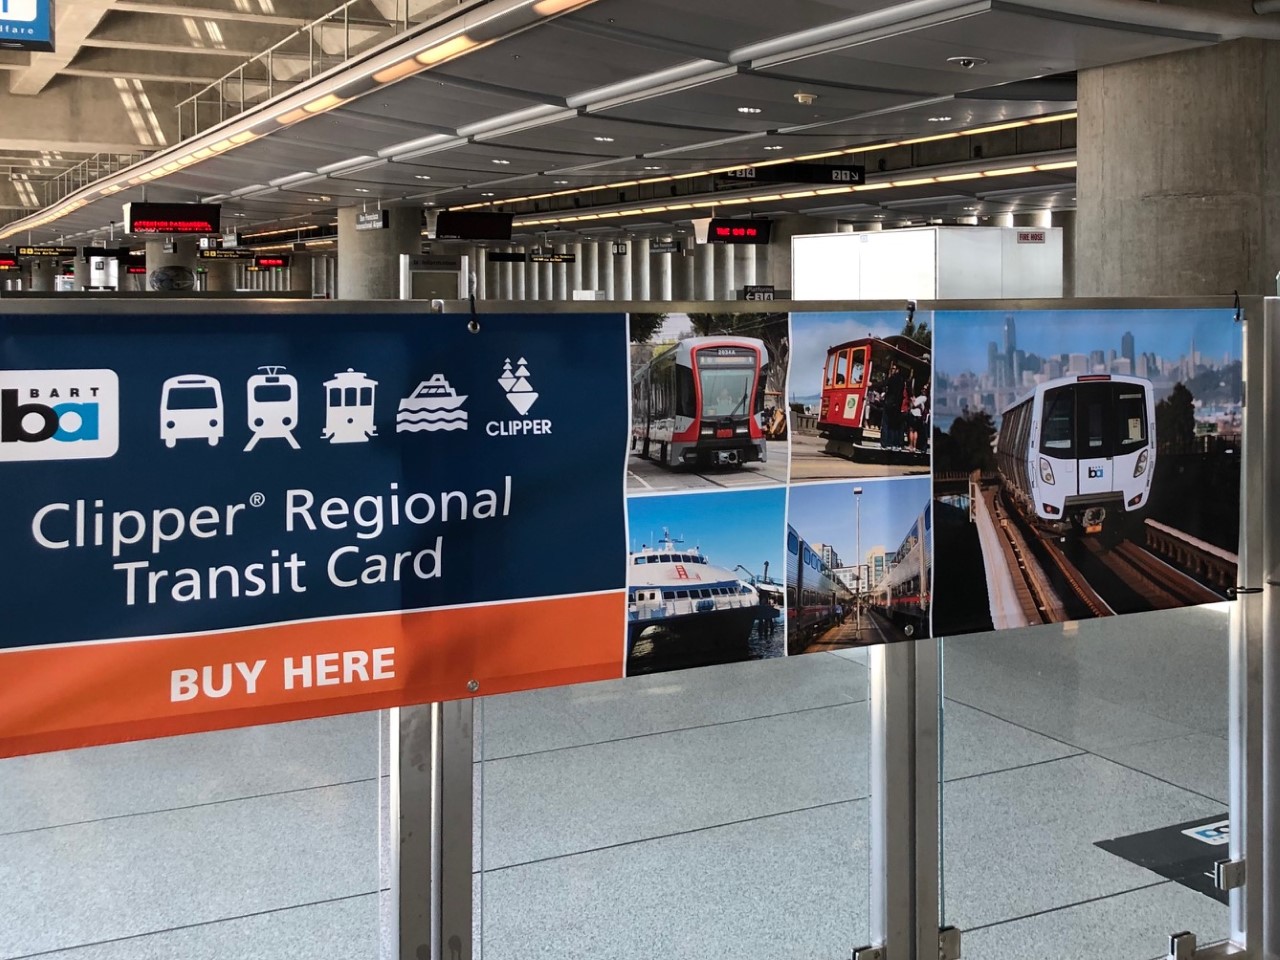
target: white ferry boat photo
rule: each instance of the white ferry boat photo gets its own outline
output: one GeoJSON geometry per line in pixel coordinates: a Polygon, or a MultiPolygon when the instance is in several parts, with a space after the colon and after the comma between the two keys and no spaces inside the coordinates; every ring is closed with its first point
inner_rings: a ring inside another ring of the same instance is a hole
{"type": "Polygon", "coordinates": [[[749,580],[711,562],[698,547],[688,548],[666,531],[655,546],[644,545],[628,557],[628,673],[649,672],[661,661],[676,660],[662,669],[751,658],[750,648],[753,636],[782,629],[774,623],[777,606],[763,603],[760,592],[749,580]]]}

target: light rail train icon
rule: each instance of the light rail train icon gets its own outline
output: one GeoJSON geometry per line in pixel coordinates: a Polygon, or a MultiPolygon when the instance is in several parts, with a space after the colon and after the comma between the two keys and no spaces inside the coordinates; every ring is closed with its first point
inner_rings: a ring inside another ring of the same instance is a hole
{"type": "Polygon", "coordinates": [[[297,380],[292,376],[281,372],[287,368],[280,366],[262,366],[257,369],[264,372],[250,377],[246,384],[247,400],[247,424],[253,434],[245,448],[245,452],[252,451],[260,439],[285,439],[294,450],[301,449],[293,434],[298,422],[297,380]]]}

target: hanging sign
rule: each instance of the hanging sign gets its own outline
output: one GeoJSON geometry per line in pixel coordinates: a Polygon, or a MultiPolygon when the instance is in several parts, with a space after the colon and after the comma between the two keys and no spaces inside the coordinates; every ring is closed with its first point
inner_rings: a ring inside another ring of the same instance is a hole
{"type": "Polygon", "coordinates": [[[546,252],[534,253],[529,255],[529,261],[536,263],[572,263],[576,262],[576,254],[568,253],[546,252]]]}
{"type": "Polygon", "coordinates": [[[485,257],[489,262],[500,263],[522,263],[526,262],[526,253],[517,251],[491,251],[486,251],[485,257]]]}
{"type": "Polygon", "coordinates": [[[713,218],[708,225],[707,243],[744,244],[768,244],[770,236],[771,221],[764,219],[738,219],[713,218]]]}
{"type": "Polygon", "coordinates": [[[135,202],[123,204],[125,232],[132,234],[215,234],[220,232],[220,204],[135,202]]]}
{"type": "Polygon", "coordinates": [[[286,256],[276,255],[262,255],[253,257],[253,265],[260,269],[287,268],[290,263],[290,258],[286,256]]]}
{"type": "Polygon", "coordinates": [[[50,52],[55,50],[53,0],[0,0],[0,48],[50,52]]]}
{"type": "Polygon", "coordinates": [[[66,257],[74,257],[77,252],[77,248],[73,246],[19,246],[16,251],[17,255],[21,257],[51,258],[66,257]]]}
{"type": "Polygon", "coordinates": [[[206,260],[240,260],[249,259],[252,255],[249,251],[245,250],[229,249],[215,248],[217,249],[201,249],[197,251],[197,259],[206,260]]]}
{"type": "Polygon", "coordinates": [[[867,169],[861,165],[833,165],[812,163],[795,162],[754,167],[748,166],[716,174],[717,182],[740,185],[744,183],[798,183],[832,185],[860,185],[865,183],[867,169]]]}
{"type": "Polygon", "coordinates": [[[681,241],[677,240],[666,240],[662,241],[653,241],[650,245],[650,254],[663,254],[680,253],[683,249],[683,245],[681,241]]]}
{"type": "Polygon", "coordinates": [[[389,228],[389,210],[383,209],[374,211],[356,212],[355,229],[359,231],[384,230],[389,228]]]}
{"type": "Polygon", "coordinates": [[[613,256],[626,256],[628,253],[629,244],[624,241],[613,241],[613,256]]]}
{"type": "Polygon", "coordinates": [[[773,301],[775,298],[775,288],[771,285],[747,285],[743,287],[742,299],[749,301],[773,301]]]}

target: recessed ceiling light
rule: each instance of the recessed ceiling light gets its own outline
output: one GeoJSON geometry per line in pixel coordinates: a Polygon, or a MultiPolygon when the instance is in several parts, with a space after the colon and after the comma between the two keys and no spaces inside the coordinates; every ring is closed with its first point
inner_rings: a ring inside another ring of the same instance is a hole
{"type": "Polygon", "coordinates": [[[311,197],[307,198],[308,202],[318,203],[322,202],[326,202],[332,199],[328,196],[318,196],[316,197],[311,197]]]}
{"type": "Polygon", "coordinates": [[[779,151],[783,149],[783,145],[768,145],[763,147],[764,150],[773,151],[779,151]]]}
{"type": "Polygon", "coordinates": [[[495,164],[502,165],[510,165],[511,161],[504,159],[493,159],[491,162],[495,164]]]}
{"type": "Polygon", "coordinates": [[[874,215],[874,219],[885,219],[885,215],[881,214],[876,214],[878,215],[874,215]]]}
{"type": "Polygon", "coordinates": [[[761,108],[748,106],[739,106],[736,111],[743,114],[758,114],[762,112],[761,108]]]}
{"type": "Polygon", "coordinates": [[[414,175],[414,179],[429,180],[433,178],[429,175],[414,175]]]}
{"type": "Polygon", "coordinates": [[[481,195],[485,197],[491,197],[495,196],[495,193],[491,192],[485,192],[481,194],[481,195]]]}
{"type": "Polygon", "coordinates": [[[354,192],[367,193],[372,192],[367,188],[354,188],[354,192]]]}
{"type": "Polygon", "coordinates": [[[570,182],[567,180],[555,180],[552,184],[559,185],[566,185],[570,182]]]}
{"type": "Polygon", "coordinates": [[[647,171],[655,171],[662,170],[664,167],[657,165],[647,165],[642,168],[647,171]]]}
{"type": "Polygon", "coordinates": [[[974,56],[954,56],[947,58],[947,62],[968,69],[972,69],[976,67],[985,65],[990,62],[985,58],[974,56]]]}
{"type": "Polygon", "coordinates": [[[592,138],[598,142],[614,142],[614,138],[607,136],[596,136],[592,138]]]}
{"type": "Polygon", "coordinates": [[[242,218],[247,216],[246,214],[241,212],[238,212],[233,214],[234,217],[238,217],[242,218]]]}
{"type": "Polygon", "coordinates": [[[943,115],[939,116],[935,116],[927,118],[928,122],[942,122],[949,121],[953,118],[950,116],[943,115]]]}

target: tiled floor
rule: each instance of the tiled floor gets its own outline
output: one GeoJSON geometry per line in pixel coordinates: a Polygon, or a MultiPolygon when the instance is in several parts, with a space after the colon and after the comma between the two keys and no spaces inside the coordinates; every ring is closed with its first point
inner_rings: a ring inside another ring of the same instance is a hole
{"type": "MultiPolygon", "coordinates": [[[[477,782],[483,785],[476,852],[478,923],[485,960],[647,960],[652,957],[841,960],[868,939],[868,729],[865,651],[842,652],[488,699],[478,711],[477,782]]],[[[1228,912],[1216,902],[1097,849],[1093,842],[1220,813],[1226,798],[1226,615],[1207,609],[945,642],[944,854],[946,920],[963,928],[965,960],[1019,960],[1082,955],[1101,960],[1146,960],[1163,955],[1169,932],[1192,928],[1205,942],[1224,935],[1228,912]]],[[[379,892],[387,883],[378,848],[380,716],[367,715],[0,761],[0,960],[38,956],[76,960],[224,958],[374,960],[381,950],[379,892]]]]}

